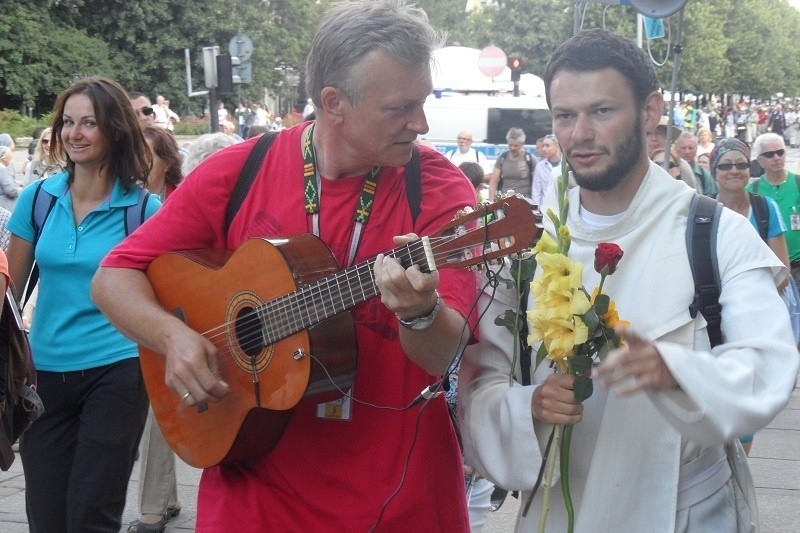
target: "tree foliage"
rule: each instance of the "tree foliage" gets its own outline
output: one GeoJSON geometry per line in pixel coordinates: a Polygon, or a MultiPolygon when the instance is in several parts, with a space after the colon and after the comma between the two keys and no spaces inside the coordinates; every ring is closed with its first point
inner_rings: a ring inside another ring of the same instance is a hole
{"type": "MultiPolygon", "coordinates": [[[[769,98],[780,92],[788,96],[800,95],[800,49],[797,45],[797,30],[800,26],[800,13],[784,0],[690,0],[686,3],[682,36],[677,91],[701,94],[737,93],[760,98],[769,98]]],[[[604,27],[634,39],[636,35],[636,13],[631,7],[597,2],[579,2],[577,14],[573,0],[498,0],[482,11],[468,15],[459,12],[459,25],[452,23],[453,10],[444,10],[445,1],[430,0],[419,4],[427,8],[429,4],[436,4],[429,11],[433,25],[447,28],[449,24],[460,43],[478,48],[493,44],[502,47],[508,56],[519,55],[525,59],[525,71],[541,75],[549,56],[558,45],[573,34],[576,19],[580,28],[604,27]]],[[[664,21],[667,36],[663,39],[643,40],[656,65],[662,87],[669,89],[671,84],[679,17],[675,15],[664,21]]]]}
{"type": "MultiPolygon", "coordinates": [[[[0,23],[0,109],[34,108],[36,114],[48,112],[58,94],[77,76],[104,73],[131,90],[167,96],[179,112],[202,103],[186,94],[185,48],[190,50],[193,91],[204,89],[202,47],[215,45],[227,53],[229,39],[241,32],[253,40],[252,84],[240,86],[234,99],[260,100],[267,92],[302,100],[305,57],[319,16],[333,0],[100,0],[3,0],[0,23]]],[[[699,93],[738,93],[766,99],[782,91],[786,96],[800,95],[800,47],[796,46],[800,14],[784,0],[690,0],[686,3],[678,90],[699,93]]],[[[636,16],[631,7],[594,2],[576,3],[571,0],[498,0],[481,11],[465,13],[465,0],[415,0],[427,12],[432,23],[447,36],[447,43],[481,48],[493,44],[525,59],[525,71],[541,74],[551,52],[573,33],[575,20],[583,27],[605,27],[630,37],[636,37],[636,16]]],[[[669,38],[644,42],[656,63],[662,86],[670,88],[678,15],[665,20],[669,38]]]]}

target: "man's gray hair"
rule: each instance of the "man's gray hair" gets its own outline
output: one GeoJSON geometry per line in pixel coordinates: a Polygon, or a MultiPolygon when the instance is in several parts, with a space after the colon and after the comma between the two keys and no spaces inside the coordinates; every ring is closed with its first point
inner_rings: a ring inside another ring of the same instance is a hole
{"type": "Polygon", "coordinates": [[[520,142],[524,144],[526,139],[526,135],[524,131],[520,128],[510,128],[506,136],[506,141],[509,143],[513,141],[520,142]]]}
{"type": "Polygon", "coordinates": [[[184,175],[188,174],[203,161],[211,155],[222,149],[237,143],[236,138],[221,132],[210,133],[199,136],[190,146],[184,157],[182,168],[184,175]]]}
{"type": "Polygon", "coordinates": [[[441,46],[443,40],[439,33],[430,25],[427,15],[422,9],[407,5],[405,0],[380,0],[376,1],[351,1],[340,4],[328,11],[322,18],[313,40],[306,64],[306,90],[319,110],[322,106],[321,93],[326,86],[340,89],[354,106],[359,104],[361,87],[366,73],[358,71],[359,64],[372,52],[378,50],[388,54],[402,62],[412,65],[427,66],[431,63],[433,51],[441,46]]]}
{"type": "Polygon", "coordinates": [[[774,142],[776,141],[780,143],[781,148],[785,149],[785,140],[782,135],[775,133],[771,132],[767,132],[760,135],[756,138],[753,144],[752,150],[753,158],[760,156],[763,151],[763,147],[765,143],[774,142]]]}

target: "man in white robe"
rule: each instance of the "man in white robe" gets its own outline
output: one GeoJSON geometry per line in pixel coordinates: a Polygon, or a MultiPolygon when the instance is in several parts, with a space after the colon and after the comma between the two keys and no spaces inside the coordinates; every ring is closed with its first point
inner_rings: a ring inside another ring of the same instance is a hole
{"type": "MultiPolygon", "coordinates": [[[[569,469],[577,532],[752,531],[757,525],[754,490],[736,438],[764,427],[787,403],[797,375],[798,359],[786,308],[775,285],[788,276],[785,268],[763,243],[746,219],[726,208],[721,215],[717,244],[721,292],[723,344],[711,349],[703,316],[689,314],[694,292],[685,236],[689,206],[695,192],[673,179],[646,157],[645,132],[656,129],[663,103],[651,62],[631,41],[604,30],[585,30],[565,43],[552,55],[545,73],[546,90],[553,117],[553,130],[579,186],[569,191],[570,258],[584,264],[583,283],[590,292],[601,280],[592,267],[597,243],[614,241],[625,252],[616,272],[605,280],[604,291],[615,301],[620,317],[632,325],[620,334],[627,345],[610,353],[593,371],[594,394],[581,405],[573,400],[573,376],[556,374],[545,362],[537,368],[528,386],[521,385],[520,367],[511,370],[515,339],[493,319],[515,305],[515,295],[502,287],[485,289],[480,308],[491,305],[480,324],[481,342],[467,350],[461,367],[458,390],[466,461],[490,480],[507,489],[523,491],[522,503],[535,483],[553,424],[574,424],[569,469]]],[[[567,519],[558,482],[553,489],[546,531],[565,532],[567,519]]],[[[542,505],[540,489],[525,518],[520,510],[517,531],[536,531],[542,505]]],[[[553,188],[544,203],[555,209],[553,188]]],[[[555,234],[545,216],[545,231],[555,234]]]]}

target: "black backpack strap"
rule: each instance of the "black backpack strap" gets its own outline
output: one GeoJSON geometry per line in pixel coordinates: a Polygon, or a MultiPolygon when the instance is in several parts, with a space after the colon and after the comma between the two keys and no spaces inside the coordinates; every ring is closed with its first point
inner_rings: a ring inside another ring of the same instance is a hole
{"type": "Polygon", "coordinates": [[[274,140],[278,136],[278,132],[267,132],[260,137],[252,149],[238,178],[233,192],[226,209],[223,232],[227,234],[233,219],[241,206],[250,189],[270,147],[274,140]]]}
{"type": "Polygon", "coordinates": [[[523,153],[525,153],[526,163],[529,169],[529,177],[532,181],[535,165],[535,164],[533,160],[533,157],[527,150],[523,153]]]}
{"type": "Polygon", "coordinates": [[[33,206],[31,216],[31,222],[35,232],[33,244],[36,245],[41,234],[44,225],[57,200],[56,196],[53,195],[43,189],[44,180],[39,180],[36,187],[33,200],[33,206]]]}
{"type": "MultiPolygon", "coordinates": [[[[35,249],[43,229],[45,223],[57,200],[57,197],[44,190],[42,186],[45,180],[39,180],[36,187],[33,200],[33,206],[31,214],[31,222],[35,231],[33,243],[35,249]]],[[[28,280],[23,292],[20,307],[24,307],[30,298],[39,278],[39,270],[38,265],[34,260],[28,280]]]]}
{"type": "Polygon", "coordinates": [[[128,236],[140,226],[145,221],[147,204],[151,194],[145,189],[141,187],[137,187],[137,203],[133,205],[129,206],[125,209],[124,222],[125,235],[128,236]]]}
{"type": "Polygon", "coordinates": [[[497,186],[496,193],[500,193],[502,190],[503,177],[502,172],[502,168],[508,153],[508,151],[501,153],[498,157],[496,161],[496,166],[498,169],[500,174],[498,180],[497,186]]]}
{"type": "Polygon", "coordinates": [[[421,186],[421,175],[419,149],[415,145],[412,150],[412,155],[411,159],[406,165],[404,169],[407,200],[411,211],[413,225],[415,226],[417,218],[421,210],[422,195],[421,186]]]}
{"type": "Polygon", "coordinates": [[[694,298],[689,310],[693,319],[699,311],[706,320],[711,348],[722,343],[720,293],[721,289],[716,250],[716,239],[722,206],[716,200],[696,194],[691,203],[687,220],[686,239],[688,257],[695,287],[694,298]]]}
{"type": "Polygon", "coordinates": [[[768,240],[769,216],[769,209],[766,198],[756,193],[750,193],[750,202],[753,213],[757,223],[759,234],[765,242],[768,240]]]}

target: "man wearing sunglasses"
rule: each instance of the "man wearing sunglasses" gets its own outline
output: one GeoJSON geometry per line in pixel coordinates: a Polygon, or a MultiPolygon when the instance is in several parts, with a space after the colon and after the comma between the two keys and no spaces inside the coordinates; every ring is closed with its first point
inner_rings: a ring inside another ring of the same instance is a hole
{"type": "Polygon", "coordinates": [[[778,205],[785,224],[789,230],[785,233],[792,273],[795,280],[800,280],[800,185],[798,176],[786,170],[786,150],[783,136],[773,132],[768,132],[757,137],[753,145],[753,153],[758,154],[757,161],[765,170],[761,176],[747,187],[748,191],[767,196],[774,199],[778,205]]]}
{"type": "Polygon", "coordinates": [[[129,92],[128,97],[142,127],[155,124],[155,114],[150,99],[145,94],[138,92],[129,92]]]}

